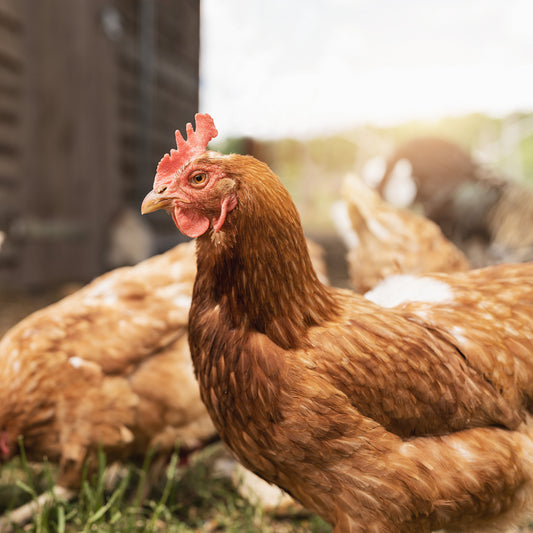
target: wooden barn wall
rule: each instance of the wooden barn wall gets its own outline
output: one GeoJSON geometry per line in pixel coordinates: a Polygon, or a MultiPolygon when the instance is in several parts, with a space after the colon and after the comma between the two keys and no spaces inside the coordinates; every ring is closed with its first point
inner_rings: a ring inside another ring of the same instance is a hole
{"type": "MultiPolygon", "coordinates": [[[[122,174],[134,178],[122,181],[125,188],[122,192],[130,205],[138,205],[152,184],[155,168],[162,155],[174,146],[174,132],[193,120],[198,107],[199,51],[200,17],[199,0],[159,0],[155,2],[144,0],[146,6],[153,6],[152,16],[154,29],[150,51],[146,52],[142,36],[146,35],[141,22],[142,5],[136,0],[118,0],[114,3],[119,11],[122,23],[122,36],[118,41],[118,75],[119,93],[120,169],[122,174]],[[147,77],[150,81],[149,90],[143,87],[147,77]],[[154,59],[147,66],[143,64],[150,56],[154,59]]],[[[159,240],[157,247],[159,251],[168,247],[180,237],[168,222],[168,217],[160,211],[150,216],[148,220],[154,227],[159,240]]]]}
{"type": "MultiPolygon", "coordinates": [[[[104,271],[110,226],[117,212],[127,206],[137,211],[141,196],[151,188],[156,162],[172,146],[174,130],[192,120],[198,104],[199,0],[49,0],[42,2],[31,0],[0,0],[0,230],[8,234],[0,253],[0,287],[35,286],[73,280],[86,281],[104,271]]],[[[176,234],[165,217],[151,217],[150,222],[164,242],[175,240],[176,234]]]]}
{"type": "MultiPolygon", "coordinates": [[[[24,95],[26,63],[27,59],[24,48],[23,15],[22,3],[17,0],[1,0],[0,5],[0,231],[5,231],[11,224],[17,215],[22,196],[22,158],[24,138],[23,134],[24,112],[24,95]]],[[[20,255],[15,248],[5,243],[0,254],[0,280],[10,280],[20,260],[20,255]]]]}

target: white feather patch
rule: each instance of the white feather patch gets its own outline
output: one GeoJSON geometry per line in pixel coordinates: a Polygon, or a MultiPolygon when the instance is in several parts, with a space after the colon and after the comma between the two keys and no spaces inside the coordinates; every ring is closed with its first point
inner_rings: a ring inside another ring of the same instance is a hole
{"type": "Polygon", "coordinates": [[[412,175],[412,166],[409,160],[404,158],[397,161],[383,190],[383,195],[386,201],[395,206],[404,208],[410,206],[413,202],[416,196],[417,190],[417,186],[412,175]]]}
{"type": "Polygon", "coordinates": [[[453,300],[453,293],[451,287],[444,282],[430,278],[407,275],[394,275],[387,278],[370,291],[364,295],[367,299],[383,307],[394,307],[407,302],[413,302],[436,303],[453,300]]]}
{"type": "Polygon", "coordinates": [[[362,177],[365,183],[369,186],[374,189],[381,183],[384,177],[386,170],[387,165],[386,160],[383,156],[377,156],[368,160],[364,165],[362,172],[362,177]]]}
{"type": "Polygon", "coordinates": [[[82,358],[75,356],[73,356],[68,359],[69,364],[75,368],[80,368],[85,362],[82,358]]]}
{"type": "Polygon", "coordinates": [[[468,341],[466,336],[466,332],[462,327],[458,326],[452,326],[449,331],[452,336],[461,344],[465,345],[468,341]]]}
{"type": "Polygon", "coordinates": [[[338,232],[348,249],[354,249],[358,247],[360,241],[358,235],[353,229],[347,206],[345,202],[341,201],[337,201],[331,206],[330,215],[338,232]]]}

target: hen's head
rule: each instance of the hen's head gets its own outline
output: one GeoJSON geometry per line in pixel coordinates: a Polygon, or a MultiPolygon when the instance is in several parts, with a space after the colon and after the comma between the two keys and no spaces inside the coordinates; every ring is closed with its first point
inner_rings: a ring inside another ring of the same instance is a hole
{"type": "Polygon", "coordinates": [[[206,152],[208,142],[218,134],[212,118],[207,114],[197,114],[195,118],[196,122],[196,131],[194,131],[191,124],[187,124],[187,141],[184,140],[179,131],[176,131],[177,150],[173,149],[163,157],[158,166],[152,191],[145,197],[141,209],[143,214],[162,208],[170,212],[176,225],[181,232],[190,237],[198,237],[208,231],[211,226],[216,233],[220,230],[225,221],[227,214],[237,206],[236,182],[225,172],[220,163],[226,156],[212,152],[206,152]]]}
{"type": "MultiPolygon", "coordinates": [[[[4,412],[4,409],[0,414],[0,465],[15,456],[19,454],[19,439],[25,437],[27,421],[23,419],[26,418],[24,413],[22,413],[19,406],[9,406],[9,414],[4,412]]],[[[22,403],[21,399],[18,403],[22,403]]],[[[6,404],[10,404],[9,400],[6,404]]]]}

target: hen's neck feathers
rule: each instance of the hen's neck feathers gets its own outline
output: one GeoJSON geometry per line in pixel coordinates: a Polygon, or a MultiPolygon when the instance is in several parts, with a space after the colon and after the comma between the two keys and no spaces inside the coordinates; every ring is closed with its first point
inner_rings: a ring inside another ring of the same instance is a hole
{"type": "Polygon", "coordinates": [[[206,234],[198,239],[197,248],[198,271],[193,300],[205,302],[213,306],[219,305],[221,311],[233,327],[251,328],[265,334],[278,345],[286,349],[297,347],[305,337],[305,331],[310,327],[332,319],[337,313],[336,305],[327,287],[319,281],[312,265],[298,213],[288,193],[276,175],[264,164],[251,157],[234,155],[220,162],[226,175],[236,179],[238,186],[238,205],[229,215],[222,229],[223,235],[206,234]]]}

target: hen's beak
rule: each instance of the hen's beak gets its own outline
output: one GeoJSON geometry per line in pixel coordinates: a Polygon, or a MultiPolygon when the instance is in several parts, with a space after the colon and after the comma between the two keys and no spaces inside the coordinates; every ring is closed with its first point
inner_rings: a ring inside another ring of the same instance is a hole
{"type": "Polygon", "coordinates": [[[142,203],[141,208],[141,212],[143,215],[148,213],[153,212],[159,209],[165,209],[170,207],[172,203],[172,199],[163,196],[159,194],[152,190],[147,194],[142,203]]]}

